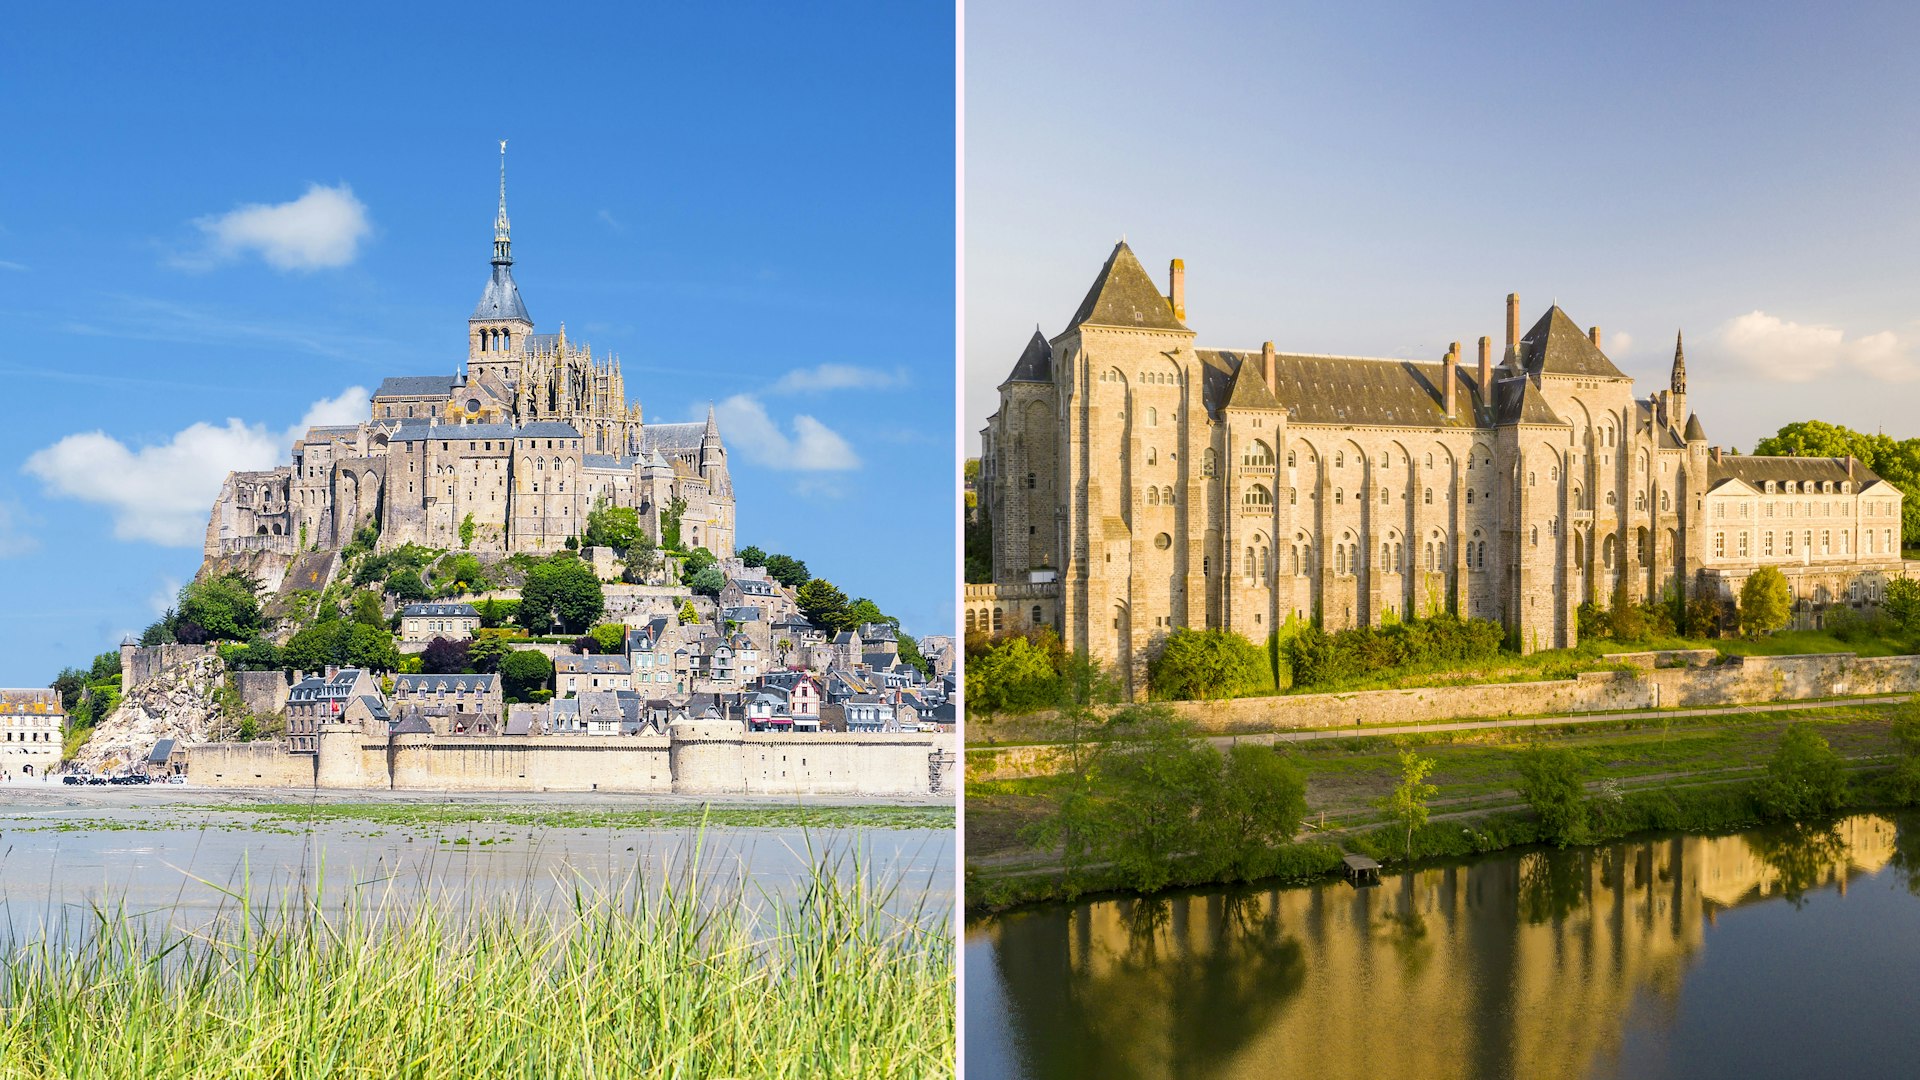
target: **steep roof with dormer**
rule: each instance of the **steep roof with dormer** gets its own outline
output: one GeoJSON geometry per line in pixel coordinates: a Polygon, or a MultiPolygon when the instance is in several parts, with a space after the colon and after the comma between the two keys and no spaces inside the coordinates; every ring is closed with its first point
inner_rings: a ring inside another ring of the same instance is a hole
{"type": "Polygon", "coordinates": [[[1593,343],[1588,334],[1580,329],[1556,304],[1522,337],[1519,344],[1523,364],[1529,373],[1615,379],[1627,378],[1593,343]]]}
{"type": "Polygon", "coordinates": [[[1136,329],[1188,331],[1187,327],[1174,317],[1170,302],[1160,291],[1126,243],[1122,240],[1113,250],[1086,296],[1069,323],[1069,328],[1085,325],[1098,325],[1136,329]]]}

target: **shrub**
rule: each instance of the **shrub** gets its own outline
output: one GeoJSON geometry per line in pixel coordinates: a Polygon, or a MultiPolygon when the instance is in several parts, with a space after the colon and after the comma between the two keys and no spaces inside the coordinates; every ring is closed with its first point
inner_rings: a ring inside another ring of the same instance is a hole
{"type": "Polygon", "coordinates": [[[1520,779],[1516,789],[1539,818],[1544,838],[1562,847],[1585,841],[1587,830],[1587,801],[1583,782],[1587,772],[1587,763],[1577,752],[1563,747],[1550,747],[1531,750],[1522,755],[1518,763],[1520,779]]]}
{"type": "Polygon", "coordinates": [[[1764,566],[1751,573],[1742,586],[1739,604],[1739,620],[1742,633],[1750,637],[1757,637],[1771,632],[1785,625],[1791,613],[1791,601],[1786,579],[1779,569],[1771,566],[1764,566]]]}
{"type": "Polygon", "coordinates": [[[1171,634],[1149,665],[1149,681],[1155,697],[1164,699],[1199,700],[1236,697],[1273,689],[1273,678],[1261,650],[1241,635],[1222,628],[1199,630],[1183,627],[1171,634]]]}
{"type": "Polygon", "coordinates": [[[514,701],[526,701],[529,695],[541,688],[553,678],[553,664],[544,654],[530,649],[510,652],[500,663],[499,670],[505,695],[514,701]]]}
{"type": "Polygon", "coordinates": [[[1823,737],[1807,724],[1794,724],[1787,728],[1755,792],[1756,802],[1766,816],[1779,819],[1801,820],[1826,816],[1837,810],[1845,801],[1847,781],[1844,762],[1823,737]]]}
{"type": "Polygon", "coordinates": [[[965,670],[966,702],[968,710],[988,714],[999,712],[1022,713],[1055,706],[1063,700],[1061,681],[1053,655],[1024,636],[1015,635],[996,643],[983,654],[969,660],[965,670]]]}

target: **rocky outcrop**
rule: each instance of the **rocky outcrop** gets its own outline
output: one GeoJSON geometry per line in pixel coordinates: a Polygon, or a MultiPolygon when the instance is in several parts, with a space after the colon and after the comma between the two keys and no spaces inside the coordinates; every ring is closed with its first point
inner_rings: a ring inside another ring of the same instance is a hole
{"type": "Polygon", "coordinates": [[[219,655],[209,653],[188,657],[162,667],[128,692],[116,709],[100,723],[73,759],[81,769],[94,772],[121,768],[145,759],[159,739],[172,738],[184,745],[206,742],[217,736],[223,723],[218,699],[227,673],[219,655]]]}

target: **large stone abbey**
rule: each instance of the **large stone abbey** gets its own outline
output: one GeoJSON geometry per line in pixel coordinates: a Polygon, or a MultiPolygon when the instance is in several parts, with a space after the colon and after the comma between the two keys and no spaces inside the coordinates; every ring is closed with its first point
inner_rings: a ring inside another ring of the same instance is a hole
{"type": "Polygon", "coordinates": [[[1490,337],[1479,338],[1477,363],[1464,363],[1457,342],[1436,362],[1398,360],[1197,347],[1186,316],[1182,262],[1171,263],[1169,295],[1163,295],[1124,242],[1116,247],[1064,331],[1050,338],[1037,330],[1000,389],[1000,405],[982,433],[982,502],[993,523],[993,584],[967,586],[967,629],[995,633],[1050,623],[1070,646],[1116,666],[1131,683],[1155,644],[1176,627],[1227,627],[1260,642],[1290,618],[1312,619],[1331,630],[1442,611],[1503,622],[1524,651],[1575,645],[1581,603],[1609,604],[1619,586],[1634,600],[1701,592],[1730,601],[1753,568],[1772,564],[1788,576],[1798,625],[1817,625],[1833,604],[1874,604],[1887,578],[1900,576],[1900,491],[1853,460],[1733,456],[1711,446],[1688,400],[1684,355],[1677,340],[1669,386],[1643,398],[1601,350],[1599,328],[1584,332],[1556,305],[1522,332],[1518,296],[1507,297],[1505,346],[1496,364],[1490,337]]]}
{"type": "Polygon", "coordinates": [[[490,276],[468,324],[466,362],[452,374],[388,378],[373,393],[369,420],[349,426],[313,427],[292,448],[292,463],[269,471],[230,473],[213,508],[204,546],[209,560],[260,553],[280,556],[344,547],[363,526],[377,525],[381,551],[410,543],[445,549],[461,547],[466,526],[472,550],[495,553],[552,552],[581,531],[595,502],[634,507],[658,540],[663,509],[683,499],[683,542],[728,557],[735,543],[734,501],[725,448],[710,408],[706,423],[645,424],[638,404],[629,405],[620,364],[559,332],[539,335],[512,276],[503,151],[502,178],[490,276]]]}

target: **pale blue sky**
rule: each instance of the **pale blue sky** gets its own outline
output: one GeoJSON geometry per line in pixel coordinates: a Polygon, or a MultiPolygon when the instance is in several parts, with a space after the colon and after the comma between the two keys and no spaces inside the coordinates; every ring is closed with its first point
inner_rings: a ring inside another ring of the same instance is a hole
{"type": "Polygon", "coordinates": [[[651,420],[699,420],[716,400],[734,464],[740,541],[786,552],[925,635],[953,628],[953,17],[936,6],[368,4],[315,7],[40,4],[14,10],[0,57],[0,355],[0,596],[0,685],[37,685],[144,626],[199,563],[199,533],[225,467],[284,441],[313,407],[393,375],[452,373],[465,356],[466,321],[489,274],[498,139],[509,138],[515,274],[535,322],[623,357],[629,391],[651,420]]]}
{"type": "Polygon", "coordinates": [[[1685,328],[1692,397],[1711,440],[1745,449],[1787,421],[1812,417],[1913,437],[1920,429],[1920,140],[1920,66],[1911,61],[1920,10],[1896,5],[1323,5],[974,2],[967,7],[965,419],[970,454],[995,392],[1035,325],[1057,334],[1122,233],[1163,287],[1169,258],[1186,259],[1188,322],[1208,345],[1437,359],[1450,341],[1501,340],[1505,294],[1520,292],[1525,326],[1557,300],[1581,326],[1601,325],[1611,357],[1647,391],[1665,382],[1676,327],[1685,328]]]}

